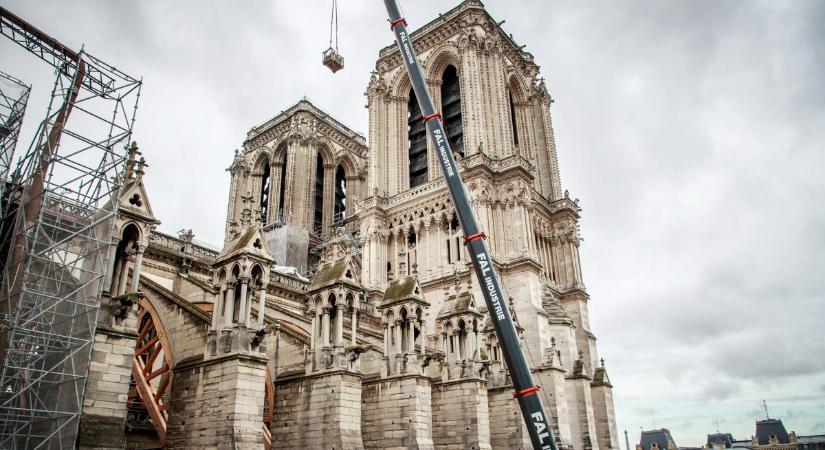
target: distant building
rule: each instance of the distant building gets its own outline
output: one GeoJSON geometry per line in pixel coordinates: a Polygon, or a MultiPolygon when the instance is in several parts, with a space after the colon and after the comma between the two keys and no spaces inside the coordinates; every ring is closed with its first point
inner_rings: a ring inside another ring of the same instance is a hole
{"type": "Polygon", "coordinates": [[[731,433],[718,433],[708,434],[706,442],[703,447],[681,447],[677,446],[668,429],[664,428],[641,432],[640,443],[636,445],[636,450],[691,450],[700,448],[717,450],[732,449],[765,450],[825,450],[825,434],[798,436],[794,431],[788,432],[780,419],[768,419],[756,421],[756,432],[750,439],[742,440],[736,440],[731,433]]]}

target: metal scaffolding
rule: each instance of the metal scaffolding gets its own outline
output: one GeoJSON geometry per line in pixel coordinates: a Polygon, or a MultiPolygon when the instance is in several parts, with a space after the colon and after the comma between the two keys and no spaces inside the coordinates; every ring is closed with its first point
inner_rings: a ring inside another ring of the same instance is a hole
{"type": "Polygon", "coordinates": [[[0,32],[57,68],[57,75],[46,117],[39,126],[31,145],[16,168],[7,217],[15,226],[4,238],[5,256],[0,301],[0,448],[26,448],[62,449],[75,447],[104,279],[111,263],[110,249],[121,184],[118,174],[126,159],[141,87],[140,81],[82,51],[76,53],[0,7],[0,32]]]}
{"type": "Polygon", "coordinates": [[[7,181],[13,162],[13,158],[31,87],[11,75],[0,71],[0,197],[6,192],[5,182],[7,181]]]}

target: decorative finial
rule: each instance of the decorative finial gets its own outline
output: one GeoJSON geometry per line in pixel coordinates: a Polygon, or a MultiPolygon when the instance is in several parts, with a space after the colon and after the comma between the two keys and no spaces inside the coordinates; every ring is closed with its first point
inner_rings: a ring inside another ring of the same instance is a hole
{"type": "Polygon", "coordinates": [[[580,350],[578,353],[580,361],[584,359],[583,355],[583,351],[580,350]]]}
{"type": "Polygon", "coordinates": [[[137,168],[135,171],[136,176],[136,180],[140,181],[145,173],[144,167],[148,167],[148,164],[146,164],[145,160],[142,156],[138,162],[137,168]]]}
{"type": "Polygon", "coordinates": [[[605,360],[604,358],[600,358],[601,367],[604,368],[605,366],[605,360]]]}

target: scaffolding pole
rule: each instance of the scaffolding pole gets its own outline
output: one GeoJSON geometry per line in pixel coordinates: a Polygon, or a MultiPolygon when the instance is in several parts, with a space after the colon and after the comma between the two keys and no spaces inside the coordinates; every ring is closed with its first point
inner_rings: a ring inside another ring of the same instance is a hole
{"type": "Polygon", "coordinates": [[[122,183],[117,176],[126,160],[142,83],[83,51],[76,53],[0,7],[0,32],[57,68],[57,75],[46,117],[39,126],[30,147],[17,166],[9,197],[15,199],[7,217],[15,226],[3,237],[5,252],[0,307],[0,449],[62,449],[75,447],[105,273],[110,269],[113,228],[122,183]]]}

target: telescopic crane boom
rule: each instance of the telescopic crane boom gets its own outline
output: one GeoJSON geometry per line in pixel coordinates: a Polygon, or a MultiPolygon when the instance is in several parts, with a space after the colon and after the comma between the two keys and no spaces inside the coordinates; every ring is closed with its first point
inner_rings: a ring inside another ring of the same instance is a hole
{"type": "Polygon", "coordinates": [[[492,324],[502,348],[504,358],[516,389],[513,396],[517,399],[529,432],[534,449],[557,450],[549,418],[544,411],[537,393],[539,387],[535,385],[518,342],[517,334],[503,295],[498,277],[484,240],[487,236],[479,228],[474,214],[470,206],[465,186],[459,174],[450,144],[444,129],[441,115],[436,110],[427,86],[407,29],[407,23],[401,14],[396,0],[384,0],[389,17],[390,24],[411,82],[429,135],[433,142],[443,175],[465,237],[464,242],[468,248],[476,276],[480,282],[492,324]]]}

